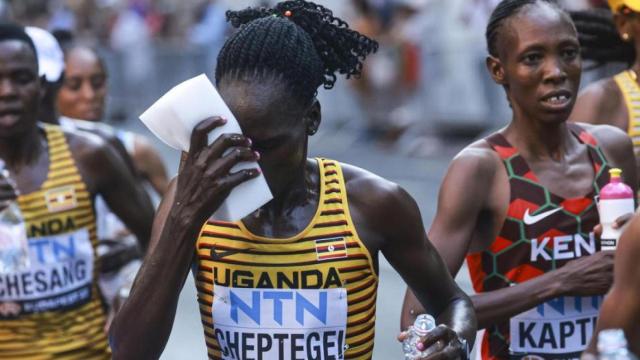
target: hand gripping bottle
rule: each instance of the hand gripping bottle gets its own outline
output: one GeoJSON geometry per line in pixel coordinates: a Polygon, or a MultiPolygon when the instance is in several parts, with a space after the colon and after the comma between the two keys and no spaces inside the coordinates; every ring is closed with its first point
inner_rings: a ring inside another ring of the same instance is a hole
{"type": "MultiPolygon", "coordinates": [[[[24,221],[16,199],[4,200],[0,202],[0,274],[17,272],[25,269],[30,266],[30,261],[28,249],[28,243],[24,221]]],[[[4,167],[4,163],[0,161],[0,178],[8,178],[8,172],[4,167]]]]}
{"type": "Polygon", "coordinates": [[[597,359],[604,360],[638,360],[628,349],[628,344],[622,329],[610,329],[608,330],[604,330],[599,333],[597,346],[599,355],[597,359]]]}
{"type": "Polygon", "coordinates": [[[420,359],[429,355],[433,351],[428,348],[423,351],[419,351],[416,346],[418,341],[430,331],[436,327],[436,321],[430,314],[421,314],[416,319],[413,325],[409,327],[407,337],[403,343],[403,349],[405,356],[405,360],[411,360],[420,359]]]}
{"type": "Polygon", "coordinates": [[[601,246],[602,250],[615,250],[617,246],[619,238],[622,233],[622,229],[614,229],[613,225],[618,218],[627,214],[633,214],[635,210],[634,203],[635,195],[630,187],[623,183],[621,177],[622,170],[614,168],[610,170],[611,179],[609,183],[600,191],[598,208],[601,223],[603,227],[603,231],[601,237],[601,246]]]}

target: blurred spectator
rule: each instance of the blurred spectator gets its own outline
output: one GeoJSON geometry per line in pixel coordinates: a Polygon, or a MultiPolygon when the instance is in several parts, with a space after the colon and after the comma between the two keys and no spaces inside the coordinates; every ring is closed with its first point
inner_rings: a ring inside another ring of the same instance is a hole
{"type": "Polygon", "coordinates": [[[420,63],[418,45],[408,35],[405,29],[407,23],[420,9],[416,1],[409,0],[392,2],[381,0],[354,0],[354,6],[358,12],[358,16],[353,23],[356,30],[377,40],[380,45],[378,52],[370,57],[364,66],[362,77],[354,85],[367,120],[369,134],[384,141],[392,141],[398,138],[415,120],[414,115],[398,110],[403,108],[415,93],[420,75],[420,63]]]}
{"type": "Polygon", "coordinates": [[[207,52],[207,67],[214,69],[217,55],[222,47],[228,27],[225,14],[226,10],[224,6],[217,0],[208,0],[199,6],[196,12],[196,23],[191,27],[188,38],[191,43],[205,48],[207,52]]]}
{"type": "Polygon", "coordinates": [[[142,4],[133,4],[120,12],[114,25],[111,33],[110,42],[112,48],[122,54],[124,66],[123,65],[124,75],[130,85],[134,86],[139,85],[140,88],[133,92],[143,91],[144,82],[153,72],[153,68],[154,64],[152,55],[151,40],[151,33],[143,16],[144,12],[142,4]]]}

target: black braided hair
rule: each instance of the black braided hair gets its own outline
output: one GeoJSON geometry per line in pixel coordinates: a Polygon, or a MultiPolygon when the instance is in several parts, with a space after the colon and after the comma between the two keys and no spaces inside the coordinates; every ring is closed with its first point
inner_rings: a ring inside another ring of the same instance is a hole
{"type": "Polygon", "coordinates": [[[516,15],[526,6],[541,2],[552,5],[564,14],[566,12],[553,0],[502,0],[493,11],[490,17],[486,30],[486,36],[487,46],[489,54],[495,57],[498,57],[497,43],[500,31],[506,20],[516,15]]]}
{"type": "Polygon", "coordinates": [[[290,86],[293,94],[304,102],[311,102],[321,85],[330,90],[337,80],[336,73],[344,75],[348,78],[361,75],[364,58],[378,49],[377,42],[349,28],[346,22],[332,15],[331,10],[311,2],[300,0],[291,0],[278,3],[272,8],[249,8],[239,11],[227,11],[227,20],[239,30],[227,40],[219,54],[215,77],[218,85],[223,78],[239,79],[248,76],[276,76],[290,86]]]}
{"type": "Polygon", "coordinates": [[[593,61],[593,67],[597,67],[615,62],[625,63],[631,65],[635,61],[636,55],[636,51],[632,43],[623,41],[613,21],[613,15],[609,9],[593,9],[592,10],[576,11],[570,13],[578,31],[579,39],[581,46],[583,59],[593,61]]]}

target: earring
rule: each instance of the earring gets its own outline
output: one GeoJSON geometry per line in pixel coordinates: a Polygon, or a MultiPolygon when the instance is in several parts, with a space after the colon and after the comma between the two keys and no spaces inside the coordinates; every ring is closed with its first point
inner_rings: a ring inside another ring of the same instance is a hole
{"type": "Polygon", "coordinates": [[[308,129],[308,135],[311,136],[316,134],[317,130],[317,128],[312,128],[314,129],[308,129]]]}
{"type": "Polygon", "coordinates": [[[629,34],[627,33],[623,33],[622,35],[622,39],[626,42],[628,42],[630,39],[631,38],[629,34]]]}

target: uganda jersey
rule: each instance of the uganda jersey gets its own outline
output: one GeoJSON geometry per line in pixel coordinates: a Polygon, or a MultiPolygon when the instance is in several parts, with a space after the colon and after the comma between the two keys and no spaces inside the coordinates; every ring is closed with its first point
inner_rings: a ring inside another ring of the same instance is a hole
{"type": "Polygon", "coordinates": [[[95,280],[98,273],[95,254],[97,244],[94,213],[90,196],[71,155],[63,132],[57,127],[45,125],[50,163],[47,177],[41,188],[34,192],[19,196],[18,203],[26,223],[30,258],[30,267],[18,273],[0,273],[0,359],[110,359],[110,353],[104,331],[105,313],[95,280]]]}
{"type": "Polygon", "coordinates": [[[614,77],[616,83],[622,92],[628,112],[628,134],[633,141],[634,151],[637,163],[640,164],[640,87],[637,82],[636,76],[634,72],[628,70],[622,72],[614,77]]]}
{"type": "MultiPolygon", "coordinates": [[[[594,198],[608,181],[608,166],[604,155],[593,137],[576,125],[569,124],[571,131],[587,148],[595,173],[592,191],[584,197],[566,199],[551,192],[542,185],[515,148],[499,133],[486,139],[503,160],[508,174],[510,187],[510,203],[505,221],[498,236],[487,250],[469,255],[467,259],[475,291],[479,293],[493,291],[524,282],[561,267],[573,259],[590,255],[600,250],[600,244],[591,231],[600,221],[594,198]]],[[[547,359],[577,359],[588,344],[595,324],[602,297],[567,297],[553,299],[501,323],[488,327],[481,345],[482,359],[519,359],[527,355],[535,355],[547,359]]]]}
{"type": "Polygon", "coordinates": [[[209,357],[213,359],[261,359],[268,360],[323,359],[371,359],[373,348],[377,287],[378,281],[370,255],[358,236],[349,212],[346,190],[340,165],[334,161],[318,159],[320,174],[320,196],[317,211],[309,225],[299,234],[287,239],[266,238],[254,235],[240,222],[231,223],[211,221],[204,225],[197,243],[197,261],[196,286],[209,357]]]}

